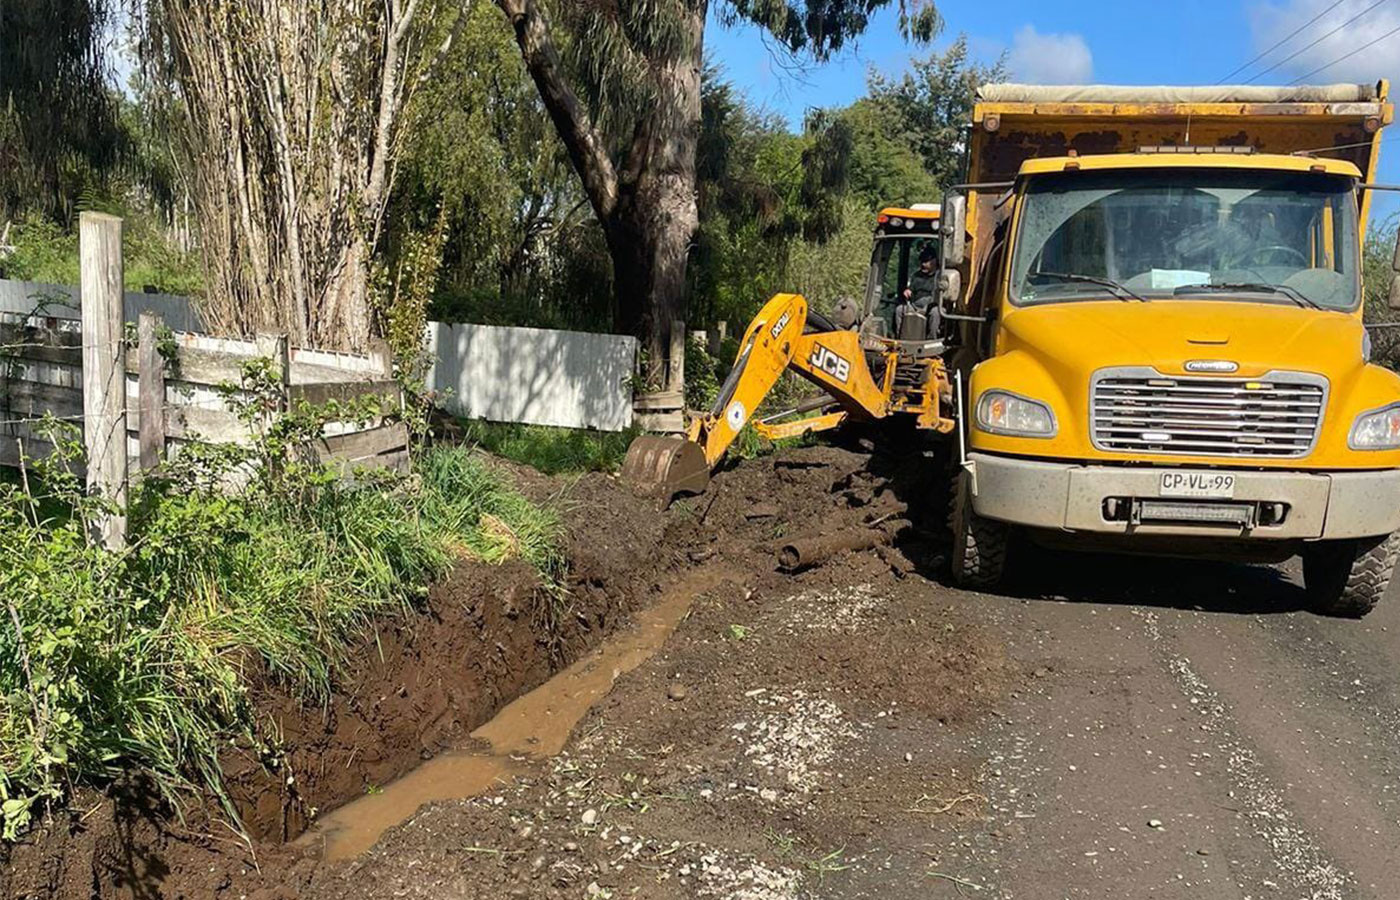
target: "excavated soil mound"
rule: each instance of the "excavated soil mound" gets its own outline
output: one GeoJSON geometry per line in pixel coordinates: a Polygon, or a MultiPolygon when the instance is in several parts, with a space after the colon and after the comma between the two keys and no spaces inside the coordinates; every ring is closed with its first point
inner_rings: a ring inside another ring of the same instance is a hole
{"type": "Polygon", "coordinates": [[[683,534],[697,566],[680,579],[700,591],[688,615],[650,663],[622,676],[577,727],[565,752],[527,775],[471,800],[430,803],[357,860],[318,868],[298,891],[316,900],[380,900],[384,898],[597,898],[797,900],[817,884],[839,885],[836,896],[888,897],[891,860],[924,868],[924,846],[986,812],[978,758],[966,749],[963,733],[1002,699],[1020,676],[999,643],[932,583],[909,575],[928,555],[930,538],[912,533],[878,551],[846,553],[796,575],[775,571],[772,549],[793,537],[856,528],[867,522],[922,515],[926,500],[909,509],[905,498],[929,487],[929,471],[912,459],[871,461],[859,453],[823,446],[749,462],[721,474],[708,494],[673,509],[669,521],[673,539],[683,534]]]}
{"type": "Polygon", "coordinates": [[[182,797],[178,813],[137,776],[100,794],[86,789],[20,843],[4,849],[0,862],[0,896],[11,898],[203,897],[240,896],[295,881],[315,862],[282,844],[304,831],[310,819],[397,778],[443,748],[458,743],[506,703],[539,684],[624,622],[632,610],[648,602],[659,580],[680,558],[664,544],[661,513],[604,475],[552,480],[534,473],[524,487],[534,498],[554,501],[563,514],[569,571],[567,597],[562,601],[543,590],[532,567],[518,562],[495,566],[464,562],[432,589],[425,607],[411,619],[386,622],[349,654],[350,664],[324,706],[308,707],[255,673],[251,698],[257,719],[280,737],[277,758],[261,757],[249,747],[230,751],[223,760],[226,787],[247,832],[246,840],[225,823],[211,797],[182,797]]]}

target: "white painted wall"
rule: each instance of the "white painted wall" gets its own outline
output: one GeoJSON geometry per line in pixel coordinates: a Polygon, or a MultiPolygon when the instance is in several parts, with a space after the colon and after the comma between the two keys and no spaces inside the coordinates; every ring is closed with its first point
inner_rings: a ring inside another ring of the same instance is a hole
{"type": "Polygon", "coordinates": [[[497,421],[621,431],[632,423],[632,379],[638,345],[635,337],[530,328],[428,323],[429,352],[435,362],[428,375],[429,389],[450,393],[440,402],[448,411],[461,416],[497,421]]]}

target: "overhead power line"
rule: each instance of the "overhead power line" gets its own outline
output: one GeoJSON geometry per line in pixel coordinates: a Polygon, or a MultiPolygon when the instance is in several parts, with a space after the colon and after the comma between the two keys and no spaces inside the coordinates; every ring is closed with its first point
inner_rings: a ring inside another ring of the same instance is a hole
{"type": "Polygon", "coordinates": [[[1347,0],[1336,0],[1311,19],[1268,48],[1217,81],[1216,84],[1222,84],[1261,60],[1311,26],[1347,0]]]}
{"type": "Polygon", "coordinates": [[[1362,11],[1293,53],[1247,79],[1245,83],[1250,83],[1285,64],[1334,35],[1363,17],[1373,10],[1385,3],[1388,0],[1378,0],[1362,11]]]}
{"type": "Polygon", "coordinates": [[[1311,77],[1375,45],[1400,32],[1400,26],[1397,27],[1365,44],[1348,52],[1326,64],[1315,69],[1295,79],[1294,84],[1299,84],[1311,77]]]}

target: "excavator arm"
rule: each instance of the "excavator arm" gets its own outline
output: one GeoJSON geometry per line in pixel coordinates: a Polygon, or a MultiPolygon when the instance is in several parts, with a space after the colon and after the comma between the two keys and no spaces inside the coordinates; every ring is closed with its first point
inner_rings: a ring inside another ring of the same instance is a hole
{"type": "Polygon", "coordinates": [[[835,426],[849,416],[871,419],[885,418],[891,410],[890,383],[895,367],[887,365],[884,377],[878,383],[868,368],[858,333],[837,329],[810,311],[804,296],[779,293],[762,308],[743,335],[738,356],[711,409],[691,422],[686,437],[644,435],[632,443],[624,463],[623,477],[640,491],[670,498],[680,493],[699,493],[707,487],[710,473],[784,372],[790,369],[822,388],[842,410],[810,420],[782,425],[768,425],[763,429],[770,437],[785,436],[835,426]]]}

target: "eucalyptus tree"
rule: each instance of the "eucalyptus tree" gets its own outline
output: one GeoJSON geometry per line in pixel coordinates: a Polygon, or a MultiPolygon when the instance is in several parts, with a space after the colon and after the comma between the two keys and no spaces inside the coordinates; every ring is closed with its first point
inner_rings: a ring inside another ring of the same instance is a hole
{"type": "Polygon", "coordinates": [[[698,219],[696,196],[696,158],[702,111],[701,95],[705,29],[711,11],[726,25],[751,24],[766,30],[783,49],[802,58],[824,60],[866,30],[873,12],[896,6],[904,36],[928,41],[942,26],[934,5],[926,0],[715,0],[713,11],[709,0],[495,0],[511,26],[524,61],[605,234],[614,273],[615,327],[640,336],[649,362],[645,377],[651,387],[667,385],[669,377],[662,362],[669,351],[673,323],[684,318],[687,262],[698,219]]]}

